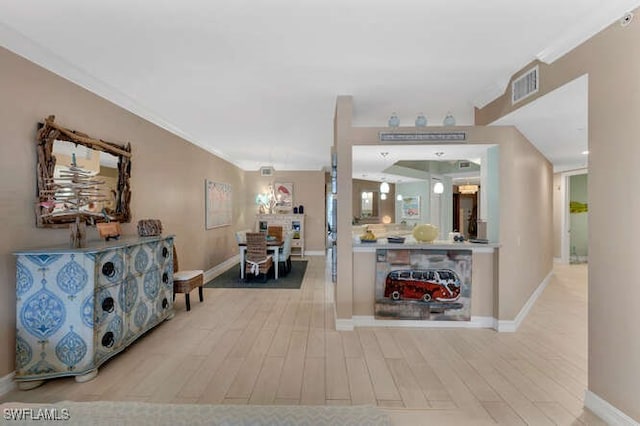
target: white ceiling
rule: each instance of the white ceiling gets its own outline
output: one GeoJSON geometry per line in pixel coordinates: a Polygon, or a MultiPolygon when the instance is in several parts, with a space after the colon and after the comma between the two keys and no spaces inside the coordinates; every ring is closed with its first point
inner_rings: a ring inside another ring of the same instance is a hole
{"type": "Polygon", "coordinates": [[[333,117],[336,95],[354,95],[354,125],[385,125],[391,112],[397,112],[403,125],[412,125],[417,112],[424,112],[430,124],[439,124],[449,110],[461,125],[473,124],[473,106],[481,106],[503,92],[510,75],[535,58],[550,62],[640,4],[640,0],[395,0],[297,0],[248,1],[192,0],[173,1],[127,0],[96,2],[76,0],[41,1],[31,0],[3,0],[0,4],[0,44],[249,171],[270,164],[277,170],[318,170],[329,165],[333,133],[333,117]]]}
{"type": "Polygon", "coordinates": [[[588,75],[583,75],[529,104],[495,121],[492,125],[516,125],[520,132],[536,144],[537,148],[547,157],[554,167],[554,171],[558,172],[587,167],[587,156],[583,153],[588,150],[588,75]]]}

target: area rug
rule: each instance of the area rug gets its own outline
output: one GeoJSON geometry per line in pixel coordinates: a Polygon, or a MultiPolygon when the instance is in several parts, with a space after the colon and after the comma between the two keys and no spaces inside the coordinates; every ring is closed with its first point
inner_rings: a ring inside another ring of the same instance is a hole
{"type": "Polygon", "coordinates": [[[300,289],[307,266],[307,260],[303,261],[292,261],[292,269],[286,276],[281,274],[276,281],[271,274],[267,281],[263,284],[261,276],[257,277],[253,277],[243,280],[240,277],[240,270],[239,263],[222,274],[205,284],[205,288],[257,288],[280,289],[300,289]]]}
{"type": "Polygon", "coordinates": [[[51,404],[7,403],[1,404],[4,419],[8,421],[14,420],[16,424],[50,424],[50,421],[56,424],[73,425],[151,425],[155,426],[174,425],[206,425],[245,426],[272,425],[295,426],[306,425],[310,426],[377,425],[391,425],[391,421],[385,412],[373,406],[282,406],[179,404],[166,404],[139,402],[123,402],[109,401],[79,402],[64,401],[51,404]]]}

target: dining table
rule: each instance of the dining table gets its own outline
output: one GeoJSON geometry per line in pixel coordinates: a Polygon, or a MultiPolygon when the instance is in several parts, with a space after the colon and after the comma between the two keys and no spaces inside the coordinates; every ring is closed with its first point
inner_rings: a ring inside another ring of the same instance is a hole
{"type": "MultiPolygon", "coordinates": [[[[274,277],[277,281],[278,275],[279,252],[284,243],[284,240],[271,239],[267,238],[267,253],[272,252],[273,259],[274,265],[274,277]]],[[[245,279],[245,259],[247,247],[247,243],[240,243],[238,244],[240,251],[240,269],[241,279],[245,279]]]]}

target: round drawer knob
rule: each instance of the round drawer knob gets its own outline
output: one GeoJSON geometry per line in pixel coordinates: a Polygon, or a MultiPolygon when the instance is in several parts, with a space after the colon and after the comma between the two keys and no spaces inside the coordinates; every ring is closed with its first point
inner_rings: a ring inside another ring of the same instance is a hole
{"type": "Polygon", "coordinates": [[[113,346],[114,342],[114,336],[113,332],[109,331],[103,336],[101,342],[103,346],[109,348],[113,346]]]}
{"type": "Polygon", "coordinates": [[[114,277],[116,272],[115,266],[113,262],[110,261],[105,263],[102,267],[102,274],[110,278],[114,277]]]}
{"type": "Polygon", "coordinates": [[[103,311],[110,313],[114,311],[114,299],[111,297],[107,297],[109,298],[104,299],[102,303],[102,307],[103,311]]]}
{"type": "Polygon", "coordinates": [[[162,303],[162,308],[165,309],[167,308],[169,304],[167,298],[165,298],[167,297],[163,298],[162,303]]]}
{"type": "Polygon", "coordinates": [[[167,273],[165,273],[167,272],[163,273],[162,278],[163,283],[168,283],[169,278],[167,273]]]}
{"type": "Polygon", "coordinates": [[[162,256],[165,258],[167,258],[169,254],[168,248],[167,247],[163,247],[162,252],[162,256]]]}

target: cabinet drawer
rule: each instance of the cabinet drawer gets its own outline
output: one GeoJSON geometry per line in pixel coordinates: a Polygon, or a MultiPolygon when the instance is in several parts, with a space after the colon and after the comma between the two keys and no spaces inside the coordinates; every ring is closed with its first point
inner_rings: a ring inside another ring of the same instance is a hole
{"type": "Polygon", "coordinates": [[[302,247],[303,245],[303,244],[302,240],[298,239],[293,239],[292,242],[292,247],[302,247]]]}
{"type": "Polygon", "coordinates": [[[130,247],[127,248],[128,268],[129,273],[144,274],[152,268],[156,267],[155,262],[155,258],[159,242],[153,242],[155,243],[143,244],[130,247]]]}

